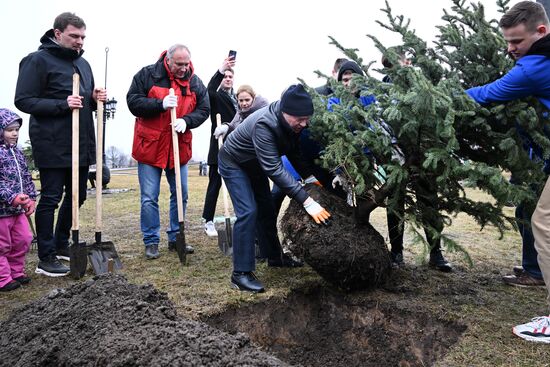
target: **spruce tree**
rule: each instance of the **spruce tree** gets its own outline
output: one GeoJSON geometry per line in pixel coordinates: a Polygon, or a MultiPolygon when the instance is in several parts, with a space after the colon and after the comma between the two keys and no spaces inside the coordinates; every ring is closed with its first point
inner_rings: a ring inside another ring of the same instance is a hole
{"type": "MultiPolygon", "coordinates": [[[[394,16],[388,2],[383,10],[387,18],[386,22],[378,22],[384,30],[399,33],[402,43],[396,47],[386,47],[375,36],[367,35],[394,67],[377,70],[389,76],[392,83],[381,82],[371,74],[372,62],[365,66],[356,49],[344,47],[332,37],[331,42],[349,58],[361,65],[367,75],[354,75],[350,89],[331,80],[334,95],[342,102],[328,111],[326,97],[315,95],[315,113],[311,126],[312,136],[324,145],[321,164],[347,178],[360,202],[371,201],[387,196],[386,205],[394,211],[401,196],[405,204],[404,220],[413,225],[413,229],[425,228],[437,235],[439,231],[434,224],[451,225],[453,216],[463,212],[473,217],[482,228],[489,223],[502,233],[516,222],[504,213],[503,207],[509,201],[533,206],[544,182],[541,161],[531,160],[524,147],[525,142],[518,130],[538,144],[545,159],[550,155],[550,142],[544,134],[540,116],[541,108],[536,99],[528,98],[503,104],[480,106],[464,93],[465,89],[497,80],[513,66],[513,62],[506,54],[506,43],[502,37],[496,20],[486,20],[483,4],[454,0],[452,9],[443,11],[444,25],[437,27],[438,34],[433,48],[415,34],[404,15],[394,16]],[[489,202],[478,202],[468,197],[465,189],[468,185],[478,188],[495,198],[489,202]],[[405,50],[411,54],[413,67],[400,66],[398,59],[405,50]],[[377,102],[364,108],[357,96],[375,96],[377,102]],[[503,171],[511,172],[515,180],[514,186],[503,175],[503,171]],[[385,180],[380,181],[380,173],[384,173],[385,180]],[[367,146],[370,154],[364,153],[367,146]]],[[[455,242],[443,236],[443,240],[451,250],[461,249],[455,242]]],[[[506,11],[508,0],[497,0],[502,13],[506,11]]]]}

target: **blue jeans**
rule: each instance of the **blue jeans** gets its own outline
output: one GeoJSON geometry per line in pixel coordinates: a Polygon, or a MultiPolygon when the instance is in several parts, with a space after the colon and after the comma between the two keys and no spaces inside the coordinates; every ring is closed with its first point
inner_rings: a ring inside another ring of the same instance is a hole
{"type": "MultiPolygon", "coordinates": [[[[160,181],[163,169],[142,163],[138,163],[138,173],[141,195],[141,209],[140,222],[144,245],[146,246],[160,243],[160,219],[158,203],[158,198],[160,191],[160,181]]],[[[172,242],[176,240],[176,235],[179,231],[179,223],[177,213],[177,200],[175,178],[175,169],[164,169],[170,188],[170,224],[167,231],[168,241],[172,242]]],[[[188,198],[188,187],[187,183],[188,169],[187,165],[180,165],[180,172],[182,187],[182,191],[183,211],[185,215],[188,198]]]]}
{"type": "Polygon", "coordinates": [[[237,219],[233,229],[233,270],[239,272],[249,272],[255,270],[255,239],[257,235],[263,257],[270,259],[275,259],[282,256],[282,249],[277,235],[276,216],[271,197],[268,178],[258,167],[257,171],[245,170],[228,165],[223,160],[218,159],[219,171],[229,192],[237,219]]]}
{"type": "Polygon", "coordinates": [[[527,209],[521,204],[516,207],[515,216],[519,231],[522,238],[522,265],[525,271],[531,276],[538,279],[542,279],[542,275],[537,258],[538,254],[535,248],[535,242],[531,227],[531,217],[533,212],[527,209]]]}

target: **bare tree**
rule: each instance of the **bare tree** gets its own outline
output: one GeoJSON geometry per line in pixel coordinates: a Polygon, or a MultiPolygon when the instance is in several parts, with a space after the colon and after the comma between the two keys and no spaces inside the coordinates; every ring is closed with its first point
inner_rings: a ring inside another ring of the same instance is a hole
{"type": "Polygon", "coordinates": [[[118,148],[114,146],[110,146],[105,150],[107,164],[110,164],[111,168],[116,168],[121,167],[124,163],[125,165],[126,157],[122,151],[118,148]]]}
{"type": "Polygon", "coordinates": [[[130,154],[128,157],[128,167],[137,167],[137,162],[130,154]]]}

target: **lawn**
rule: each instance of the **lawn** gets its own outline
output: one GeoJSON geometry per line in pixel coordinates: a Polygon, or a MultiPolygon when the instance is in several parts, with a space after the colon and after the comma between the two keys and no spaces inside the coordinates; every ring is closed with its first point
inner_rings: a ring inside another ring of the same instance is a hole
{"type": "MultiPolygon", "coordinates": [[[[548,346],[524,342],[511,333],[512,326],[548,312],[545,288],[529,289],[515,288],[501,284],[500,277],[511,271],[512,266],[520,264],[521,254],[521,239],[518,233],[509,230],[502,240],[495,229],[487,228],[482,231],[469,217],[458,215],[446,232],[468,251],[475,265],[470,268],[460,253],[446,253],[456,269],[453,273],[445,274],[430,270],[418,258],[422,251],[420,246],[411,243],[413,236],[406,231],[405,244],[405,268],[394,273],[392,286],[369,292],[358,292],[347,297],[353,301],[366,299],[390,302],[403,309],[423,310],[443,319],[455,321],[468,326],[463,336],[437,364],[443,366],[548,366],[548,346]]],[[[182,316],[203,320],[227,309],[265,301],[282,302],[294,290],[313,286],[330,287],[307,266],[301,269],[272,269],[263,264],[258,265],[257,274],[266,287],[266,292],[258,295],[235,291],[228,286],[231,269],[231,258],[223,257],[218,249],[217,239],[205,236],[201,223],[202,206],[208,178],[198,175],[198,166],[190,168],[186,241],[195,247],[195,254],[188,256],[188,266],[182,268],[175,253],[167,252],[167,240],[164,232],[161,244],[161,258],[155,261],[144,260],[139,221],[139,190],[136,171],[119,172],[113,173],[109,189],[131,189],[127,192],[104,195],[104,239],[114,241],[124,265],[123,272],[130,281],[138,284],[149,283],[168,294],[182,316]]],[[[27,272],[33,278],[30,285],[16,291],[0,295],[0,319],[5,318],[23,304],[46,294],[53,289],[68,286],[77,281],[67,278],[49,278],[33,274],[37,261],[36,249],[27,256],[27,272]]],[[[94,237],[94,197],[92,192],[81,211],[81,239],[91,241],[94,237]]],[[[168,185],[163,181],[160,202],[162,227],[166,228],[168,215],[168,185]]],[[[378,208],[371,217],[374,226],[387,238],[385,211],[378,208]]],[[[469,191],[469,195],[485,201],[486,196],[478,191],[469,191]]],[[[217,213],[223,213],[220,200],[217,213]]]]}

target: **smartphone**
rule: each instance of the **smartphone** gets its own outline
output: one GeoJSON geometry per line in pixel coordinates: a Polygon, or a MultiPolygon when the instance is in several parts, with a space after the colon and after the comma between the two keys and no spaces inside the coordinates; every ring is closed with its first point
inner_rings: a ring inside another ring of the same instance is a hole
{"type": "Polygon", "coordinates": [[[237,51],[231,50],[230,49],[228,56],[229,57],[233,57],[233,60],[237,59],[236,58],[237,51]]]}

